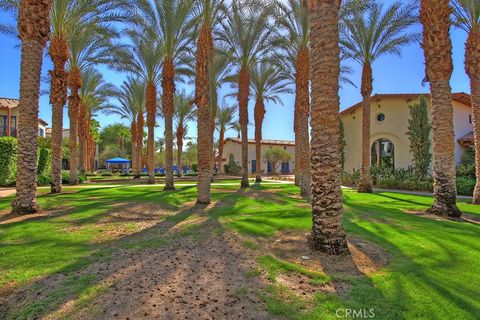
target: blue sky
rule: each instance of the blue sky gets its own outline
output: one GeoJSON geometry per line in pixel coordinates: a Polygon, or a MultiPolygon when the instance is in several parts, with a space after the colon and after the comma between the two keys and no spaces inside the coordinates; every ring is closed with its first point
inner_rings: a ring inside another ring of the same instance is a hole
{"type": "MultiPolygon", "coordinates": [[[[374,93],[412,93],[429,92],[429,84],[421,85],[424,77],[424,58],[419,42],[403,48],[401,57],[393,56],[386,56],[380,59],[373,64],[374,78],[374,93]]],[[[1,67],[0,90],[0,97],[19,98],[20,56],[20,49],[15,47],[18,41],[0,34],[0,63],[1,67]]],[[[283,95],[282,99],[284,105],[267,104],[263,132],[264,139],[281,139],[294,140],[293,125],[293,105],[294,99],[293,95],[283,95]]],[[[467,36],[463,31],[452,28],[451,33],[453,48],[454,71],[451,80],[452,92],[470,92],[468,78],[465,74],[463,66],[464,62],[464,44],[467,36]]],[[[342,110],[360,101],[361,97],[358,89],[345,83],[340,91],[341,108],[342,110]]],[[[47,94],[40,97],[40,117],[51,124],[51,108],[47,94]]],[[[123,82],[124,75],[112,71],[105,67],[99,67],[107,81],[118,86],[123,82]]],[[[361,73],[361,67],[350,60],[345,63],[354,69],[349,78],[359,87],[361,73]]],[[[96,116],[102,127],[112,123],[125,121],[115,116],[106,116],[100,113],[96,116]]],[[[42,76],[46,76],[53,65],[46,54],[42,71],[42,76]]],[[[163,135],[163,119],[158,119],[160,127],[156,129],[156,137],[163,135]]],[[[196,123],[190,123],[189,136],[196,137],[196,123]]],[[[253,103],[251,101],[249,111],[250,123],[253,123],[253,103]]],[[[66,107],[64,113],[64,127],[68,128],[68,116],[66,107]]],[[[252,124],[249,128],[249,137],[253,139],[254,129],[252,124]]],[[[6,14],[0,13],[0,20],[11,20],[6,14]]],[[[193,87],[186,87],[186,92],[193,92],[193,87]]],[[[235,136],[236,132],[230,131],[226,136],[235,136]]],[[[182,89],[183,85],[177,85],[178,90],[182,89]]],[[[416,26],[418,32],[421,26],[416,26]]]]}

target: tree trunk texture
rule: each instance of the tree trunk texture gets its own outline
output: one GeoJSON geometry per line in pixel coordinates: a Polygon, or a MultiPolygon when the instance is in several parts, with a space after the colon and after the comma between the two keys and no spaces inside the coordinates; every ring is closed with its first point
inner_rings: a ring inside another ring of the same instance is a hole
{"type": "Polygon", "coordinates": [[[295,63],[296,73],[295,81],[296,83],[295,108],[295,161],[296,169],[295,174],[302,197],[310,200],[311,193],[310,151],[309,126],[308,124],[310,112],[310,95],[309,88],[310,66],[310,53],[308,48],[302,48],[299,52],[295,63]]]}
{"type": "Polygon", "coordinates": [[[249,187],[248,160],[248,100],[250,92],[250,73],[247,66],[243,66],[240,70],[238,84],[239,92],[238,90],[239,113],[239,120],[241,128],[241,136],[242,164],[242,173],[241,188],[249,187]]]}
{"type": "Polygon", "coordinates": [[[154,83],[148,83],[146,90],[146,99],[147,121],[148,134],[147,143],[147,150],[148,182],[150,184],[155,184],[155,161],[154,138],[155,118],[157,110],[157,97],[156,88],[154,83]]]}
{"type": "Polygon", "coordinates": [[[50,92],[50,102],[53,108],[52,117],[52,131],[51,154],[51,193],[60,193],[62,190],[62,144],[63,122],[63,109],[66,103],[67,97],[67,88],[68,74],[65,70],[65,64],[69,57],[69,50],[67,40],[62,37],[53,36],[50,43],[49,53],[53,61],[54,67],[50,72],[51,79],[50,92]]]}
{"type": "Polygon", "coordinates": [[[182,177],[183,176],[182,165],[183,142],[184,129],[183,126],[179,126],[177,129],[176,135],[177,141],[177,159],[178,173],[178,177],[182,177]]]}
{"type": "Polygon", "coordinates": [[[218,153],[218,166],[219,174],[224,174],[223,164],[222,161],[223,157],[224,141],[224,137],[225,133],[223,128],[221,128],[219,134],[218,153]]]}
{"type": "MultiPolygon", "coordinates": [[[[137,154],[136,156],[137,148],[136,144],[137,142],[137,136],[136,138],[137,130],[136,120],[135,117],[132,120],[132,121],[130,129],[131,135],[131,168],[132,172],[135,172],[137,167],[137,154]]],[[[136,178],[134,175],[134,179],[136,178]]]]}
{"type": "Polygon", "coordinates": [[[38,212],[39,208],[36,198],[37,182],[37,169],[38,125],[37,121],[39,109],[38,105],[40,86],[41,68],[43,60],[43,50],[48,40],[50,32],[50,16],[51,0],[46,0],[33,2],[22,0],[19,5],[18,20],[18,29],[20,38],[22,42],[21,57],[20,97],[19,108],[23,111],[19,113],[17,137],[18,147],[17,165],[16,194],[12,204],[12,213],[19,214],[29,214],[38,212]]]}
{"type": "Polygon", "coordinates": [[[162,99],[162,104],[165,120],[165,134],[166,142],[165,140],[166,156],[166,173],[164,190],[174,190],[173,161],[174,163],[173,154],[173,117],[174,105],[175,85],[174,80],[175,72],[173,62],[170,58],[166,58],[162,70],[162,86],[163,90],[162,99]]]}
{"type": "Polygon", "coordinates": [[[142,162],[143,156],[143,137],[144,121],[144,117],[142,113],[137,114],[137,135],[136,133],[137,141],[136,145],[137,147],[137,154],[136,152],[137,158],[135,172],[135,178],[140,178],[141,176],[141,172],[143,168],[142,166],[143,160],[142,162]]]}
{"type": "Polygon", "coordinates": [[[434,203],[428,212],[440,215],[445,215],[457,217],[462,214],[456,205],[456,167],[454,151],[453,110],[451,98],[451,90],[449,82],[453,68],[451,55],[452,49],[449,31],[450,27],[450,16],[452,12],[448,0],[421,0],[420,19],[423,26],[423,44],[426,66],[426,77],[430,83],[431,97],[432,137],[433,155],[434,203]]]}
{"type": "Polygon", "coordinates": [[[209,204],[211,200],[211,187],[212,171],[211,160],[212,155],[211,132],[211,110],[210,106],[212,101],[210,95],[210,70],[214,55],[213,48],[213,42],[211,34],[211,29],[204,24],[200,30],[197,45],[196,60],[195,99],[198,110],[197,119],[198,154],[197,203],[204,204],[209,204]]]}
{"type": "Polygon", "coordinates": [[[70,135],[69,139],[70,155],[70,185],[79,185],[78,168],[78,144],[77,146],[78,138],[78,118],[80,99],[78,91],[81,86],[81,81],[80,70],[77,68],[70,70],[68,82],[69,80],[70,93],[68,109],[69,114],[70,126],[70,135]]]}
{"type": "Polygon", "coordinates": [[[480,128],[480,32],[474,30],[470,30],[465,47],[465,69],[470,81],[471,97],[472,119],[474,138],[476,173],[476,183],[473,194],[473,204],[480,204],[480,128]]]}
{"type": "Polygon", "coordinates": [[[81,101],[80,101],[78,118],[79,150],[79,170],[81,174],[84,174],[86,170],[86,137],[87,139],[86,132],[86,108],[85,104],[81,101]]]}
{"type": "Polygon", "coordinates": [[[362,105],[362,164],[360,172],[360,177],[357,190],[362,193],[369,193],[373,192],[373,187],[370,175],[371,154],[370,141],[370,125],[371,103],[370,99],[373,89],[373,81],[371,64],[368,62],[364,62],[362,73],[361,93],[363,98],[362,105]]]}
{"type": "Polygon", "coordinates": [[[262,182],[261,170],[262,158],[261,152],[262,130],[263,123],[264,117],[266,112],[263,100],[261,97],[257,98],[254,109],[255,133],[255,143],[256,165],[256,182],[262,182]]]}
{"type": "Polygon", "coordinates": [[[312,93],[311,116],[312,137],[311,144],[312,194],[312,218],[313,222],[312,231],[309,237],[309,245],[312,249],[335,255],[348,253],[348,249],[342,222],[343,218],[343,200],[341,188],[341,166],[339,102],[338,92],[339,88],[340,61],[339,36],[338,24],[340,0],[323,0],[321,1],[311,1],[309,5],[310,13],[310,37],[312,62],[311,67],[312,93]]]}

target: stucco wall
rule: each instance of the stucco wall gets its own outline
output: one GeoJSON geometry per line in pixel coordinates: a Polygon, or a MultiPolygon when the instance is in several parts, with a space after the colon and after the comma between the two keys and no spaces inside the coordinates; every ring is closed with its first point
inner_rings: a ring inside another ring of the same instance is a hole
{"type": "MultiPolygon", "coordinates": [[[[394,143],[395,157],[395,168],[405,168],[411,165],[412,156],[409,150],[410,142],[406,134],[408,125],[409,113],[409,105],[415,104],[416,100],[408,100],[400,98],[384,98],[383,100],[371,100],[371,131],[370,146],[378,139],[385,138],[390,140],[394,143]],[[381,122],[377,121],[377,115],[382,112],[385,116],[385,120],[381,122]]],[[[355,110],[344,112],[341,116],[344,123],[346,144],[345,151],[345,170],[350,171],[361,168],[361,124],[362,112],[360,107],[355,110]]],[[[454,110],[455,154],[456,161],[460,162],[464,152],[464,148],[458,143],[458,139],[472,131],[472,126],[469,121],[470,107],[469,107],[455,101],[453,102],[454,110]]]]}
{"type": "MultiPolygon", "coordinates": [[[[241,144],[230,140],[227,140],[224,146],[223,157],[224,161],[221,165],[228,164],[230,155],[233,154],[235,162],[241,167],[241,144]]],[[[294,173],[295,146],[291,146],[277,145],[263,144],[261,148],[262,159],[263,159],[263,155],[268,148],[278,147],[283,148],[288,151],[291,155],[291,159],[289,162],[289,169],[290,173],[294,173]]],[[[248,150],[248,164],[249,174],[252,174],[252,160],[255,160],[256,157],[255,152],[255,143],[249,143],[248,150]]],[[[267,170],[268,166],[265,160],[262,160],[262,164],[261,167],[264,174],[267,174],[267,170]]],[[[280,171],[280,165],[277,171],[280,171]]]]}

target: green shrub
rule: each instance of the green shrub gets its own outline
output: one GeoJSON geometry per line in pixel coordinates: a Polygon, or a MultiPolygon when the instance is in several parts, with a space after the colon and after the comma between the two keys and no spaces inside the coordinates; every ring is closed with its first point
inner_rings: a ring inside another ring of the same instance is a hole
{"type": "Polygon", "coordinates": [[[38,152],[38,156],[37,173],[40,175],[44,175],[49,173],[51,168],[51,163],[50,150],[46,148],[40,148],[38,152]]]}
{"type": "Polygon", "coordinates": [[[0,140],[0,186],[10,186],[14,184],[16,179],[16,174],[17,168],[16,164],[17,158],[17,142],[16,138],[10,137],[1,137],[0,140]]]}
{"type": "Polygon", "coordinates": [[[230,159],[228,164],[224,166],[224,172],[227,174],[237,176],[241,174],[241,168],[234,160],[230,159]]]}
{"type": "Polygon", "coordinates": [[[195,172],[196,174],[198,171],[198,167],[197,163],[192,163],[191,166],[191,170],[195,172]]]}
{"type": "Polygon", "coordinates": [[[474,179],[463,177],[457,177],[456,182],[457,190],[457,194],[462,195],[468,196],[472,196],[476,182],[476,180],[474,179]]]}
{"type": "Polygon", "coordinates": [[[457,177],[463,177],[467,178],[474,179],[476,178],[475,169],[475,164],[463,164],[459,166],[456,167],[457,177]]]}
{"type": "Polygon", "coordinates": [[[342,174],[342,185],[346,186],[353,187],[357,185],[360,177],[360,170],[355,170],[355,168],[352,172],[347,172],[345,170],[342,174]]]}
{"type": "Polygon", "coordinates": [[[100,175],[103,176],[113,176],[113,173],[107,171],[105,172],[104,172],[100,175]]]}
{"type": "Polygon", "coordinates": [[[51,181],[51,179],[49,175],[45,174],[41,175],[37,175],[37,185],[40,186],[45,186],[50,185],[51,181]]]}
{"type": "MultiPolygon", "coordinates": [[[[69,184],[70,180],[70,175],[68,171],[63,171],[62,174],[62,183],[65,184],[69,184]]],[[[83,175],[78,175],[79,181],[80,184],[85,182],[86,181],[86,177],[83,175]]]]}

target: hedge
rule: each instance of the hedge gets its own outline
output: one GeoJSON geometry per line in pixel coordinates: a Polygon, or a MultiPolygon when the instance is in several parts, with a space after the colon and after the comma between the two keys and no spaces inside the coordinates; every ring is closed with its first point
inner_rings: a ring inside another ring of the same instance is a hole
{"type": "Polygon", "coordinates": [[[17,159],[17,142],[16,138],[10,137],[1,137],[0,140],[0,186],[10,186],[15,184],[17,167],[16,163],[17,159]]]}
{"type": "Polygon", "coordinates": [[[46,148],[40,148],[39,151],[38,159],[37,172],[39,175],[45,175],[49,174],[51,167],[51,163],[50,150],[46,148]]]}

